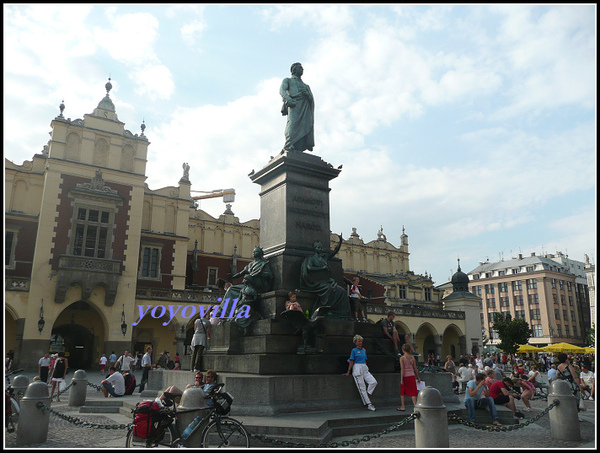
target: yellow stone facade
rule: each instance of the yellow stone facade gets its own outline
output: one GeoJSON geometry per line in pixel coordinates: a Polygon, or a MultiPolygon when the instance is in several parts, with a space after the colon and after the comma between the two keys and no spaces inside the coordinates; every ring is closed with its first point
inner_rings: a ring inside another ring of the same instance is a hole
{"type": "MultiPolygon", "coordinates": [[[[142,352],[150,344],[156,352],[166,350],[183,355],[192,333],[193,322],[197,316],[181,316],[185,307],[219,303],[216,281],[242,269],[252,258],[252,250],[260,243],[259,219],[242,222],[228,209],[218,219],[194,207],[185,163],[183,176],[172,186],[151,190],[145,182],[149,144],[143,123],[140,133],[131,133],[118,118],[109,95],[110,87],[107,83],[107,94],[93,111],[81,119],[71,120],[59,115],[51,121],[51,138],[42,151],[20,165],[5,158],[5,346],[15,352],[15,366],[36,370],[39,358],[46,351],[65,350],[73,367],[94,368],[103,353],[120,355],[125,349],[142,352]],[[163,317],[140,316],[149,305],[157,316],[166,307],[163,317]],[[171,320],[167,306],[180,307],[171,320]]],[[[373,304],[369,304],[368,318],[375,323],[391,309],[397,312],[396,320],[400,331],[411,335],[420,352],[466,353],[464,313],[443,311],[441,292],[435,288],[430,277],[413,274],[409,265],[408,236],[403,234],[399,247],[392,246],[380,230],[377,240],[364,243],[355,232],[344,242],[339,253],[347,276],[359,275],[364,289],[372,292],[373,304]]]]}

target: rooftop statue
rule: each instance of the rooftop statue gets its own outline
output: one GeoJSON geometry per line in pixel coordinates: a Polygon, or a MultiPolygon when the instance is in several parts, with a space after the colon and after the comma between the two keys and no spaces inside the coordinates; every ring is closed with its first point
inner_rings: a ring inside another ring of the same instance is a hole
{"type": "Polygon", "coordinates": [[[280,88],[280,93],[283,99],[283,105],[281,111],[282,115],[287,116],[287,121],[285,131],[285,141],[284,150],[301,152],[305,150],[312,151],[314,146],[314,99],[309,86],[304,83],[301,78],[303,74],[303,66],[299,63],[294,63],[291,67],[291,71],[292,77],[286,78],[283,81],[280,88]]]}
{"type": "Polygon", "coordinates": [[[313,317],[322,315],[327,318],[344,319],[352,320],[350,308],[349,299],[346,290],[337,284],[335,280],[331,277],[328,262],[340,249],[342,242],[341,236],[339,236],[340,240],[334,251],[328,253],[324,248],[321,242],[317,241],[313,244],[314,254],[305,258],[302,264],[301,271],[301,279],[300,286],[304,291],[315,293],[318,297],[313,307],[313,317]]]}

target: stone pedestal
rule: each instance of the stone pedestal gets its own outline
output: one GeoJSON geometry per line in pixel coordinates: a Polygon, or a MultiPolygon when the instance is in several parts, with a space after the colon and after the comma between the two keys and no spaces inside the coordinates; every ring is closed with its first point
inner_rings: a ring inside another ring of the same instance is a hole
{"type": "Polygon", "coordinates": [[[304,258],[313,252],[313,242],[318,240],[328,249],[330,240],[329,181],[337,177],[341,170],[335,168],[315,155],[298,152],[284,152],[270,160],[263,169],[251,175],[251,181],[261,185],[260,244],[270,262],[274,275],[273,288],[289,291],[297,288],[299,283],[301,264],[304,258]]]}
{"type": "Polygon", "coordinates": [[[319,320],[324,336],[316,338],[315,353],[309,354],[297,353],[302,343],[302,337],[287,320],[278,317],[274,319],[263,319],[252,324],[248,329],[246,335],[242,335],[241,329],[232,321],[213,326],[208,350],[204,353],[203,362],[205,369],[214,369],[221,373],[242,373],[262,375],[337,374],[347,371],[347,360],[353,347],[352,339],[356,333],[364,337],[364,346],[368,353],[368,366],[374,372],[394,372],[397,359],[388,354],[394,349],[391,340],[383,338],[381,327],[371,324],[337,320],[319,320]]]}

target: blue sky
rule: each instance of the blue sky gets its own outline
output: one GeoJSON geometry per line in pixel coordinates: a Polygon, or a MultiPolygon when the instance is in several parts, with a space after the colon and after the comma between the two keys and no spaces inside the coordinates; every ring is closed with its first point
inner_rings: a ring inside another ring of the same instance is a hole
{"type": "MultiPolygon", "coordinates": [[[[50,121],[59,114],[58,105],[64,100],[66,117],[74,119],[92,111],[105,94],[104,85],[110,75],[114,89],[110,93],[119,117],[134,134],[144,120],[150,143],[146,179],[151,190],[178,184],[184,162],[189,162],[192,190],[236,189],[233,210],[242,222],[260,217],[259,189],[246,175],[263,167],[283,147],[285,120],[280,113],[279,85],[295,61],[304,64],[304,80],[315,94],[315,153],[336,167],[343,164],[341,175],[331,182],[331,230],[348,238],[354,226],[365,243],[375,239],[381,225],[388,241],[398,247],[403,225],[409,237],[411,270],[421,274],[427,271],[439,285],[454,273],[459,256],[463,271],[471,271],[481,261],[560,251],[583,262],[585,253],[596,259],[596,5],[587,5],[253,5],[4,5],[4,157],[20,165],[47,144],[50,121]]],[[[200,207],[215,217],[225,211],[221,199],[201,201],[200,207]]]]}

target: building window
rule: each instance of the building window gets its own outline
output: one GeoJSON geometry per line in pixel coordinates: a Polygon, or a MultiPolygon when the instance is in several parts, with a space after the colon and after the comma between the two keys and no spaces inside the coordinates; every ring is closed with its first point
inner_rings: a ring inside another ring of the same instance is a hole
{"type": "Polygon", "coordinates": [[[482,289],[480,285],[475,285],[477,286],[473,286],[472,289],[473,294],[478,295],[476,296],[481,297],[482,291],[482,289]]]}
{"type": "Polygon", "coordinates": [[[398,288],[398,294],[400,299],[405,299],[407,298],[406,293],[406,286],[404,285],[399,285],[398,288]]]}
{"type": "Polygon", "coordinates": [[[543,330],[542,325],[533,325],[532,328],[533,333],[533,337],[542,337],[543,335],[543,330]]]}
{"type": "Polygon", "coordinates": [[[500,302],[502,307],[508,307],[509,305],[509,300],[508,296],[501,296],[500,298],[500,302]]]}
{"type": "Polygon", "coordinates": [[[561,304],[564,305],[565,305],[565,296],[561,294],[561,304]]]}
{"type": "Polygon", "coordinates": [[[558,304],[558,298],[556,294],[552,294],[554,304],[558,304]]]}
{"type": "Polygon", "coordinates": [[[487,300],[488,309],[497,307],[496,306],[495,303],[495,299],[493,298],[491,298],[487,300]]]}
{"type": "Polygon", "coordinates": [[[577,328],[576,326],[572,326],[573,328],[573,337],[575,337],[576,339],[577,335],[577,328]]]}
{"type": "Polygon", "coordinates": [[[506,282],[502,282],[498,284],[499,288],[499,292],[502,293],[508,292],[508,283],[506,282]]]}
{"type": "Polygon", "coordinates": [[[160,267],[161,249],[157,247],[153,246],[142,246],[142,256],[140,272],[140,278],[153,279],[158,279],[160,276],[160,267]]]}
{"type": "Polygon", "coordinates": [[[562,290],[564,289],[564,282],[563,280],[559,280],[559,289],[562,290]]]}
{"type": "Polygon", "coordinates": [[[571,310],[571,319],[572,321],[576,321],[575,315],[575,311],[571,310]]]}
{"type": "Polygon", "coordinates": [[[529,273],[534,271],[534,266],[527,266],[526,268],[526,272],[529,273]]]}
{"type": "Polygon", "coordinates": [[[218,268],[213,267],[209,267],[208,270],[207,286],[215,286],[218,276],[218,268]]]}
{"type": "Polygon", "coordinates": [[[571,291],[572,289],[572,282],[568,281],[567,283],[567,287],[568,291],[571,291]]]}
{"type": "Polygon", "coordinates": [[[516,295],[515,297],[514,295],[514,300],[515,306],[523,306],[524,304],[524,302],[523,295],[516,295]]]}
{"type": "Polygon", "coordinates": [[[519,280],[515,280],[517,281],[513,281],[512,284],[513,291],[521,291],[522,289],[522,282],[519,280]]]}
{"type": "Polygon", "coordinates": [[[533,293],[535,294],[529,294],[528,297],[529,304],[532,305],[539,304],[539,297],[537,293],[533,293]]]}
{"type": "Polygon", "coordinates": [[[519,268],[516,268],[512,269],[512,274],[518,274],[519,272],[519,268]]]}
{"type": "Polygon", "coordinates": [[[5,268],[14,269],[15,265],[15,251],[17,239],[17,233],[14,231],[5,231],[5,268]]]}
{"type": "Polygon", "coordinates": [[[491,272],[487,272],[486,274],[485,272],[485,277],[487,278],[491,278],[493,275],[493,273],[491,272]]]}
{"type": "Polygon", "coordinates": [[[498,276],[503,276],[505,275],[505,271],[503,270],[499,271],[498,272],[498,276]]]}
{"type": "Polygon", "coordinates": [[[485,287],[486,294],[494,294],[494,285],[492,284],[486,284],[485,287]]]}
{"type": "Polygon", "coordinates": [[[569,296],[569,305],[572,306],[573,306],[573,297],[571,296],[569,296]]]}
{"type": "Polygon", "coordinates": [[[555,317],[556,320],[560,320],[560,311],[559,309],[555,309],[554,311],[555,317]]]}
{"type": "Polygon", "coordinates": [[[541,313],[540,309],[534,309],[530,310],[530,319],[533,320],[540,320],[541,318],[541,313]]]}
{"type": "Polygon", "coordinates": [[[431,288],[424,288],[424,300],[427,301],[431,301],[431,288]]]}
{"type": "Polygon", "coordinates": [[[566,321],[568,321],[568,317],[567,310],[563,310],[563,319],[566,321]]]}
{"type": "Polygon", "coordinates": [[[567,338],[570,337],[570,329],[568,325],[566,325],[565,328],[565,335],[567,338]]]}
{"type": "Polygon", "coordinates": [[[557,331],[557,335],[558,337],[562,337],[562,329],[561,325],[557,325],[556,327],[557,331]]]}
{"type": "Polygon", "coordinates": [[[551,280],[551,287],[552,289],[556,289],[556,281],[553,277],[551,280]]]}
{"type": "Polygon", "coordinates": [[[530,289],[537,289],[537,283],[536,279],[528,279],[526,280],[527,284],[527,288],[530,289]]]}
{"type": "Polygon", "coordinates": [[[76,214],[72,252],[73,255],[97,258],[110,258],[109,247],[109,236],[112,231],[111,211],[80,207],[76,209],[76,214]]]}
{"type": "Polygon", "coordinates": [[[525,319],[525,310],[515,310],[515,319],[525,319]]]}

